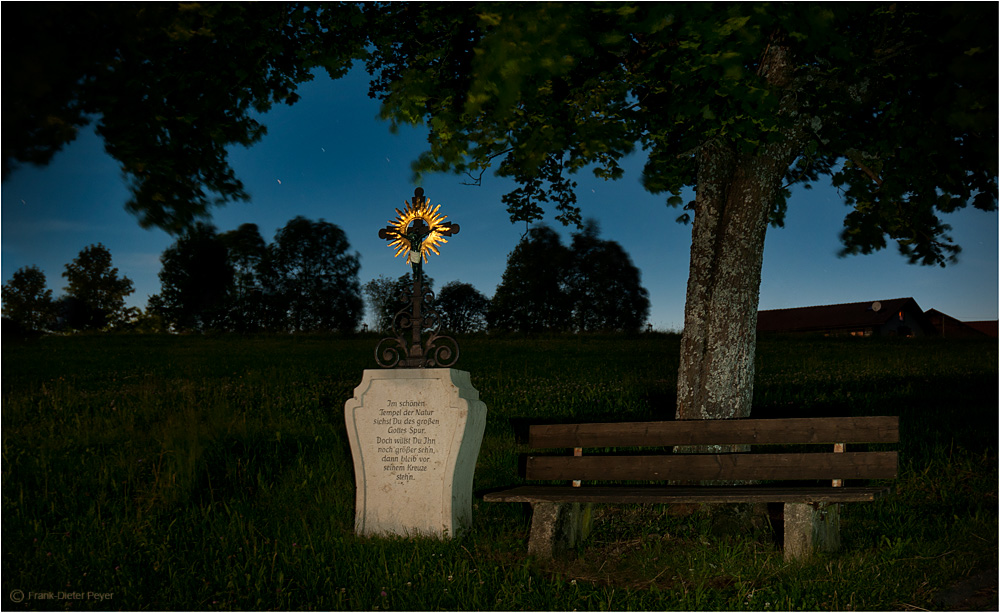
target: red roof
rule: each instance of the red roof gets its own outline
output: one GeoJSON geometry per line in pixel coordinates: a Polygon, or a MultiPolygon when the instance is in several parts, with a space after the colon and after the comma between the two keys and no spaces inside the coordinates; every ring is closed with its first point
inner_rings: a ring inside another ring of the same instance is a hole
{"type": "Polygon", "coordinates": [[[759,311],[757,328],[758,332],[802,332],[847,329],[862,329],[882,325],[901,311],[906,311],[918,317],[922,317],[922,311],[913,298],[898,298],[889,300],[771,310],[759,311]]]}
{"type": "Polygon", "coordinates": [[[985,321],[975,321],[963,322],[968,326],[981,332],[991,337],[996,338],[998,337],[998,320],[987,320],[985,321]]]}
{"type": "Polygon", "coordinates": [[[929,309],[925,315],[938,333],[946,337],[971,337],[984,336],[997,337],[997,321],[963,322],[935,309],[929,309]]]}

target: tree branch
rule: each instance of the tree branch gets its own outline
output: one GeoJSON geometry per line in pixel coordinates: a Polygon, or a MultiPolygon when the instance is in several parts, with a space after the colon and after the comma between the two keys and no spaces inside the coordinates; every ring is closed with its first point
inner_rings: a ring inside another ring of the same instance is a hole
{"type": "Polygon", "coordinates": [[[845,152],[846,157],[858,167],[863,172],[873,180],[880,189],[884,181],[874,172],[874,171],[863,162],[861,160],[861,153],[854,149],[850,149],[845,152]]]}
{"type": "Polygon", "coordinates": [[[460,183],[461,185],[474,186],[482,186],[482,178],[486,171],[490,166],[489,162],[496,158],[511,152],[514,148],[509,147],[505,149],[487,156],[486,161],[487,162],[480,170],[478,176],[475,176],[471,171],[465,171],[464,174],[470,178],[473,182],[466,182],[464,181],[460,183]]]}

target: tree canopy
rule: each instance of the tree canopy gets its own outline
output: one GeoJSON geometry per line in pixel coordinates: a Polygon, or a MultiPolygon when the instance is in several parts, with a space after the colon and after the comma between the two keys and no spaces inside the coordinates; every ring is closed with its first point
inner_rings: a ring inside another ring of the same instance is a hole
{"type": "Polygon", "coordinates": [[[990,3],[696,4],[645,3],[383,4],[72,4],[55,11],[34,3],[18,3],[4,11],[22,36],[8,51],[3,139],[4,173],[19,162],[44,163],[91,120],[132,185],[129,207],[144,225],[180,232],[220,204],[249,197],[227,162],[227,147],[253,145],[267,132],[259,117],[276,103],[295,103],[297,86],[321,67],[337,79],[360,57],[373,74],[371,94],[383,100],[383,116],[393,124],[423,123],[431,130],[428,152],[415,164],[418,171],[450,170],[480,176],[490,166],[521,185],[504,199],[514,220],[540,220],[546,202],[553,203],[561,221],[580,223],[572,174],[586,168],[605,178],[621,178],[621,157],[641,148],[649,155],[642,180],[650,191],[667,193],[671,206],[684,206],[680,189],[697,184],[698,152],[720,141],[743,153],[790,140],[795,147],[768,217],[780,225],[790,185],[830,176],[850,206],[843,235],[845,253],[869,253],[895,241],[904,256],[925,264],[945,262],[957,252],[939,215],[969,204],[989,211],[996,201],[997,99],[996,6],[990,3]],[[789,61],[788,74],[774,80],[774,67],[789,61]]]}
{"type": "Polygon", "coordinates": [[[162,266],[159,275],[161,290],[155,305],[163,319],[178,329],[195,330],[225,329],[231,288],[234,284],[234,269],[230,263],[228,249],[214,227],[200,223],[179,237],[177,241],[165,250],[160,259],[162,266]]]}
{"type": "Polygon", "coordinates": [[[457,334],[480,332],[486,329],[488,312],[490,300],[470,284],[455,280],[448,283],[442,287],[436,300],[436,307],[439,313],[443,329],[457,334]]]}
{"type": "Polygon", "coordinates": [[[363,309],[358,278],[359,256],[348,252],[350,247],[345,233],[333,223],[296,217],[277,231],[273,243],[265,244],[255,224],[244,224],[235,230],[219,234],[213,226],[201,223],[183,233],[161,256],[161,292],[150,298],[148,310],[176,330],[214,330],[244,332],[263,331],[281,332],[324,331],[353,332],[362,318],[363,309]]]}
{"type": "Polygon", "coordinates": [[[344,75],[361,48],[361,8],[352,4],[305,5],[284,3],[78,3],[62,5],[57,10],[32,3],[9,5],[4,10],[9,32],[17,32],[17,44],[7,45],[4,64],[3,135],[4,175],[18,163],[44,164],[93,120],[109,154],[117,160],[130,183],[131,196],[126,206],[147,227],[156,226],[176,234],[206,216],[212,207],[250,197],[228,163],[227,147],[253,145],[267,132],[259,117],[276,103],[294,104],[297,84],[313,78],[311,70],[323,66],[334,79],[344,75]]]}
{"type": "Polygon", "coordinates": [[[572,307],[572,328],[581,331],[611,331],[638,332],[645,323],[649,314],[650,303],[647,289],[641,285],[641,273],[618,242],[600,239],[597,221],[587,219],[581,231],[573,234],[571,244],[568,248],[571,264],[567,273],[567,289],[572,307]]]}
{"type": "Polygon", "coordinates": [[[274,241],[269,249],[271,266],[274,277],[273,286],[287,317],[289,328],[293,331],[321,330],[354,331],[363,317],[363,304],[358,276],[360,257],[357,253],[348,253],[350,246],[345,233],[337,226],[324,220],[312,221],[300,216],[291,220],[276,233],[274,241]]]}
{"type": "Polygon", "coordinates": [[[126,321],[128,314],[124,299],[134,292],[134,283],[126,276],[119,277],[118,269],[112,266],[112,257],[110,252],[101,242],[82,249],[73,261],[65,265],[65,270],[61,275],[67,279],[66,296],[73,303],[69,305],[73,321],[72,327],[83,329],[97,329],[120,326],[126,321]]]}
{"type": "Polygon", "coordinates": [[[587,219],[583,230],[573,234],[571,246],[565,246],[555,231],[543,225],[532,228],[508,256],[507,266],[487,312],[489,329],[525,332],[554,331],[614,331],[637,332],[645,322],[649,309],[648,291],[641,285],[639,271],[621,246],[615,242],[600,239],[597,223],[587,219]]]}
{"type": "Polygon", "coordinates": [[[265,282],[269,277],[269,260],[267,246],[256,224],[244,223],[236,229],[224,233],[219,236],[227,249],[228,261],[233,270],[234,278],[229,316],[229,323],[235,331],[245,332],[267,328],[266,306],[264,298],[265,282]]]}
{"type": "Polygon", "coordinates": [[[45,328],[53,313],[53,307],[52,290],[46,288],[46,278],[44,272],[36,266],[26,266],[17,270],[11,280],[3,285],[2,292],[3,303],[2,308],[3,317],[10,319],[21,329],[25,331],[39,331],[45,328]]]}
{"type": "Polygon", "coordinates": [[[827,174],[852,208],[844,223],[845,253],[869,253],[894,240],[910,261],[942,264],[958,251],[938,216],[969,204],[988,211],[995,207],[997,163],[997,99],[996,6],[987,4],[738,4],[602,3],[476,5],[461,11],[449,6],[403,3],[369,10],[382,26],[367,65],[378,75],[371,92],[384,102],[383,116],[395,124],[422,123],[429,128],[428,150],[415,166],[418,171],[446,170],[478,174],[490,166],[521,185],[504,198],[513,219],[539,220],[545,202],[553,202],[561,220],[579,222],[571,174],[589,167],[598,177],[620,178],[622,157],[640,148],[649,154],[642,180],[649,191],[667,193],[669,205],[682,206],[681,188],[698,185],[699,151],[721,145],[737,154],[788,147],[768,219],[781,224],[791,184],[815,182],[827,174]]]}
{"type": "Polygon", "coordinates": [[[549,227],[543,225],[532,228],[508,256],[506,269],[492,299],[487,316],[489,329],[526,332],[561,331],[569,329],[571,306],[565,284],[569,256],[558,234],[549,227]]]}

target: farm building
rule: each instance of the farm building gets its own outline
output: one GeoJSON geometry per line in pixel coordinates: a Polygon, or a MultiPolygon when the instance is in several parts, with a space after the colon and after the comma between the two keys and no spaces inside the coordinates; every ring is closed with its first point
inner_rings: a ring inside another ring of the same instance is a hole
{"type": "Polygon", "coordinates": [[[937,333],[944,338],[974,338],[997,337],[997,321],[989,321],[963,322],[934,309],[929,309],[924,313],[937,333]]]}
{"type": "Polygon", "coordinates": [[[889,300],[759,311],[757,329],[758,333],[813,333],[829,335],[873,336],[918,336],[933,335],[936,331],[913,298],[899,298],[889,300]]]}
{"type": "Polygon", "coordinates": [[[985,320],[981,321],[968,321],[963,323],[985,334],[987,337],[996,338],[1000,337],[1000,323],[996,320],[985,320]]]}

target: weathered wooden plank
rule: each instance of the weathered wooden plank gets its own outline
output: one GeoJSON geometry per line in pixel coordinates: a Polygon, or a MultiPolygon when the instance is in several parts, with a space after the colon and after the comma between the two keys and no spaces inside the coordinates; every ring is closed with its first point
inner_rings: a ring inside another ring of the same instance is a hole
{"type": "Polygon", "coordinates": [[[569,486],[547,486],[527,485],[485,494],[483,500],[489,502],[528,502],[659,503],[669,504],[690,503],[782,502],[789,503],[832,502],[865,502],[884,497],[893,491],[888,487],[845,487],[835,488],[828,486],[805,487],[741,486],[657,486],[653,487],[633,486],[587,486],[576,488],[569,486]]]}
{"type": "Polygon", "coordinates": [[[597,455],[577,457],[569,456],[528,456],[526,468],[526,478],[534,480],[586,480],[613,481],[636,480],[675,481],[769,480],[866,479],[895,478],[897,473],[897,452],[846,452],[844,453],[728,454],[689,454],[638,456],[615,456],[597,455]]]}
{"type": "Polygon", "coordinates": [[[898,416],[869,416],[865,417],[763,419],[706,420],[534,425],[529,428],[529,445],[534,448],[703,445],[766,444],[894,443],[899,441],[898,416]]]}

